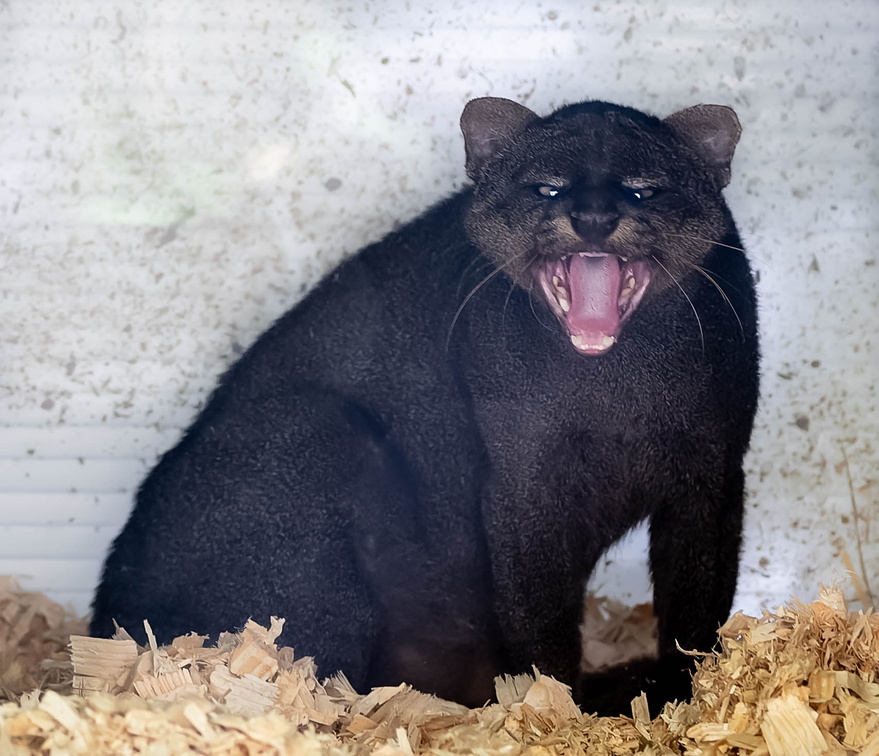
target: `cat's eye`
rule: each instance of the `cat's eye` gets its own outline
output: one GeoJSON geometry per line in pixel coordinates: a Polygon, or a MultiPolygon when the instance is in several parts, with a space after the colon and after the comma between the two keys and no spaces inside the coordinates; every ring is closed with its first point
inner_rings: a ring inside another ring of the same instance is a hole
{"type": "Polygon", "coordinates": [[[625,190],[630,199],[639,202],[655,197],[658,192],[658,189],[647,187],[626,187],[625,190]]]}
{"type": "Polygon", "coordinates": [[[538,195],[547,198],[556,198],[560,197],[563,191],[562,187],[546,184],[542,184],[534,187],[538,195]]]}

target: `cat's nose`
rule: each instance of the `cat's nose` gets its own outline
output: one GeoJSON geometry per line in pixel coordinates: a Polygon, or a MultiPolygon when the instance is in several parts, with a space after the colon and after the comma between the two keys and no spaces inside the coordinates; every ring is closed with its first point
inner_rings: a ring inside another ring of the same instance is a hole
{"type": "Polygon", "coordinates": [[[616,212],[603,209],[591,208],[589,209],[574,209],[571,213],[572,224],[574,229],[584,240],[594,243],[602,242],[613,233],[619,223],[620,215],[616,212]]]}

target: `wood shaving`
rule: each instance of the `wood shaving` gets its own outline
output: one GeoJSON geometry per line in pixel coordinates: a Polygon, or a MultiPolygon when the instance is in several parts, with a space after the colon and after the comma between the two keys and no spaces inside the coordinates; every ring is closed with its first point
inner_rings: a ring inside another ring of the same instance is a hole
{"type": "Polygon", "coordinates": [[[766,612],[758,619],[736,613],[720,630],[721,649],[701,661],[694,677],[694,704],[700,708],[700,722],[689,729],[682,741],[688,756],[736,753],[776,756],[819,754],[862,754],[873,741],[879,749],[879,617],[871,611],[848,612],[840,589],[821,589],[819,600],[806,605],[794,602],[778,610],[777,615],[766,612]]]}
{"type": "Polygon", "coordinates": [[[38,686],[45,688],[68,688],[70,681],[68,659],[61,659],[71,633],[84,633],[88,623],[41,593],[22,591],[14,579],[8,576],[0,576],[0,702],[12,699],[38,686]]]}
{"type": "MultiPolygon", "coordinates": [[[[320,681],[313,660],[275,645],[283,623],[274,619],[268,629],[251,622],[239,634],[223,634],[215,647],[205,647],[205,638],[193,635],[177,638],[167,647],[138,647],[123,631],[110,641],[71,637],[69,696],[54,690],[34,690],[0,706],[0,753],[99,756],[122,753],[234,755],[363,754],[399,756],[467,754],[509,756],[645,754],[652,756],[807,756],[811,754],[879,756],[879,617],[871,612],[848,612],[840,590],[822,590],[819,600],[807,605],[796,602],[756,619],[738,613],[721,628],[719,649],[698,659],[692,701],[665,705],[661,715],[651,720],[644,696],[633,700],[631,717],[600,718],[579,712],[566,686],[539,673],[497,679],[497,703],[473,710],[419,692],[404,684],[358,694],[342,674],[320,681]]],[[[16,657],[8,647],[0,647],[4,659],[16,657]]]]}
{"type": "Polygon", "coordinates": [[[581,633],[583,650],[581,668],[586,672],[597,671],[638,658],[657,656],[657,625],[653,612],[652,604],[646,603],[630,607],[610,598],[594,596],[590,594],[586,599],[581,633]]]}

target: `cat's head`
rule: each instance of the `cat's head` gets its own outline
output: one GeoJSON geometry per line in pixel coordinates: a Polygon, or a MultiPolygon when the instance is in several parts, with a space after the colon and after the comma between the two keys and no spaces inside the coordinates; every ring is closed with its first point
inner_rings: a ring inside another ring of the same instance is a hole
{"type": "Polygon", "coordinates": [[[662,120],[628,108],[597,102],[566,106],[545,118],[510,100],[483,97],[467,104],[460,122],[465,139],[467,173],[476,186],[465,223],[470,240],[517,284],[541,297],[560,322],[576,351],[592,355],[604,353],[615,343],[624,324],[640,304],[676,286],[701,263],[714,243],[724,237],[726,220],[721,190],[729,182],[731,161],[741,128],[731,108],[698,104],[662,120]]]}

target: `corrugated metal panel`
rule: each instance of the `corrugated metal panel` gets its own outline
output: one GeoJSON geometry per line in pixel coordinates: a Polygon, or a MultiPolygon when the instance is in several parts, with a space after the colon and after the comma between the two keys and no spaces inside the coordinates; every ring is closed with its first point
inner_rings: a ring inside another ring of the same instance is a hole
{"type": "Polygon", "coordinates": [[[4,489],[14,492],[56,492],[60,491],[83,492],[125,491],[131,483],[143,474],[144,465],[136,460],[77,459],[51,459],[47,460],[27,459],[0,460],[0,480],[4,480],[4,489]]]}
{"type": "Polygon", "coordinates": [[[132,495],[128,492],[113,493],[47,492],[43,490],[36,492],[32,491],[16,492],[0,491],[0,512],[4,512],[3,525],[44,526],[62,526],[66,524],[97,527],[109,524],[121,525],[124,521],[131,504],[132,495]]]}
{"type": "Polygon", "coordinates": [[[99,559],[119,527],[119,522],[105,525],[80,525],[76,524],[50,525],[18,525],[0,526],[0,539],[4,544],[4,558],[29,560],[35,554],[50,554],[55,558],[63,560],[99,559]]]}
{"type": "MultiPolygon", "coordinates": [[[[259,332],[337,261],[464,181],[457,117],[467,98],[488,94],[518,98],[539,111],[593,96],[665,113],[701,101],[732,103],[746,126],[728,193],[761,276],[765,364],[764,400],[750,463],[752,499],[739,605],[803,594],[841,572],[834,537],[854,553],[858,539],[879,564],[879,533],[865,524],[879,516],[879,427],[875,394],[877,298],[876,235],[879,5],[873,0],[833,3],[742,0],[738,2],[527,3],[475,0],[438,4],[311,1],[140,3],[34,0],[0,6],[0,571],[31,576],[26,584],[86,607],[106,544],[124,519],[133,490],[156,455],[171,445],[200,405],[219,373],[259,332]],[[862,518],[852,516],[845,460],[849,461],[862,518]]],[[[643,533],[609,559],[640,567],[643,533]]],[[[628,568],[614,590],[644,592],[628,568]]],[[[595,580],[612,587],[617,563],[595,580]]]]}

